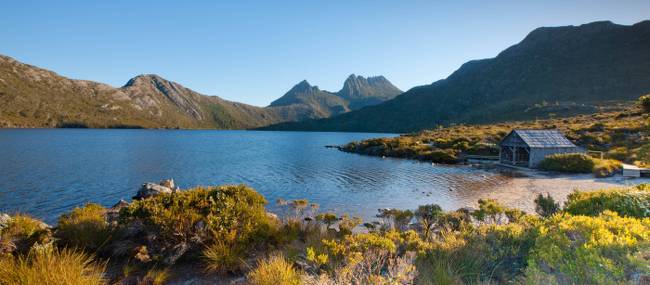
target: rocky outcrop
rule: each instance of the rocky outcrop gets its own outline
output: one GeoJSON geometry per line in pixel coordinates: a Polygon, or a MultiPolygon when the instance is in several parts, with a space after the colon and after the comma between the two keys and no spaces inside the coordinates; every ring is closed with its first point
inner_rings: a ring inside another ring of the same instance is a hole
{"type": "Polygon", "coordinates": [[[173,179],[162,180],[162,181],[158,183],[151,183],[153,182],[144,183],[133,198],[135,200],[139,200],[144,199],[162,194],[169,194],[174,193],[179,189],[175,185],[173,179]]]}
{"type": "Polygon", "coordinates": [[[11,217],[8,214],[4,213],[0,213],[0,230],[1,230],[8,226],[9,222],[11,221],[11,217]]]}

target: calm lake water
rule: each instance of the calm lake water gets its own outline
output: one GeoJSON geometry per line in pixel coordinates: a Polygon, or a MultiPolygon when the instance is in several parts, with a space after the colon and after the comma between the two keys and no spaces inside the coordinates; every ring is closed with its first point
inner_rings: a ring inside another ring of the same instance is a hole
{"type": "Polygon", "coordinates": [[[269,210],[277,210],[274,203],[278,198],[289,199],[306,198],[321,205],[321,211],[347,212],[368,219],[373,217],[380,207],[414,208],[424,203],[436,203],[447,209],[452,209],[476,200],[477,191],[501,183],[504,178],[499,174],[461,166],[442,166],[397,159],[385,159],[346,153],[325,147],[373,137],[393,136],[389,134],[238,131],[48,129],[47,129],[0,129],[0,212],[25,212],[51,223],[62,213],[87,202],[95,202],[110,207],[120,199],[130,199],[144,182],[157,182],[164,178],[174,178],[178,186],[185,188],[202,185],[235,184],[243,183],[252,186],[269,200],[269,210]]]}

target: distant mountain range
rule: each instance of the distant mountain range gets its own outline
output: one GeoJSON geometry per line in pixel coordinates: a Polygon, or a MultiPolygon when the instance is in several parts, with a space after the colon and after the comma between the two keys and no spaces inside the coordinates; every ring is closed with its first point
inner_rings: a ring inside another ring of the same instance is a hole
{"type": "Polygon", "coordinates": [[[258,107],[226,100],[216,96],[204,95],[156,75],[139,75],[128,81],[123,87],[117,88],[104,84],[90,81],[68,79],[53,72],[19,62],[9,57],[0,55],[0,127],[85,127],[108,128],[138,127],[147,128],[189,128],[244,129],[265,126],[276,123],[314,118],[324,118],[394,98],[402,92],[382,77],[365,78],[352,75],[344,84],[341,94],[322,91],[302,81],[269,107],[258,107]]]}
{"type": "Polygon", "coordinates": [[[467,62],[448,77],[428,85],[413,88],[403,93],[382,76],[366,78],[351,74],[338,92],[323,91],[303,80],[267,107],[256,107],[201,94],[155,75],[140,75],[130,80],[125,86],[118,88],[96,82],[68,79],[52,72],[22,63],[8,57],[0,56],[0,127],[73,127],[78,126],[101,127],[190,128],[293,130],[389,132],[407,132],[459,123],[486,123],[591,113],[614,102],[629,101],[650,92],[650,20],[628,26],[605,22],[595,22],[579,26],[547,27],[535,29],[520,42],[506,49],[493,58],[467,62]]]}
{"type": "Polygon", "coordinates": [[[408,132],[457,123],[485,123],[512,120],[542,118],[555,115],[560,116],[594,112],[599,107],[613,101],[630,101],[650,92],[650,21],[645,21],[629,26],[615,24],[611,22],[595,22],[579,26],[547,27],[535,29],[519,43],[508,48],[493,58],[467,62],[447,78],[428,85],[413,88],[391,100],[326,119],[274,125],[266,128],[273,130],[363,131],[370,132],[408,132]]]}

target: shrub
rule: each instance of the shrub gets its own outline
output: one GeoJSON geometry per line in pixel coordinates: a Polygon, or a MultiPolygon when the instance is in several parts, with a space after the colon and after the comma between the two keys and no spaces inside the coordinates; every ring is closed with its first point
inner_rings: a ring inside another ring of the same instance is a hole
{"type": "Polygon", "coordinates": [[[650,112],[650,94],[642,96],[639,98],[639,102],[641,106],[645,112],[650,112]]]}
{"type": "Polygon", "coordinates": [[[449,164],[454,164],[458,162],[458,159],[454,151],[450,150],[444,150],[436,149],[431,151],[423,153],[421,156],[421,160],[432,161],[430,162],[449,164]]]}
{"type": "Polygon", "coordinates": [[[595,164],[592,171],[595,176],[599,178],[609,177],[612,176],[622,169],[622,165],[620,161],[609,159],[594,159],[595,164]]]}
{"type": "Polygon", "coordinates": [[[202,253],[206,263],[206,268],[208,271],[221,273],[230,272],[238,272],[244,263],[243,256],[244,258],[244,252],[235,244],[218,240],[211,245],[204,249],[202,253]]]}
{"type": "Polygon", "coordinates": [[[171,194],[164,194],[135,202],[120,211],[120,225],[124,228],[137,227],[141,233],[132,238],[142,237],[138,242],[145,245],[154,260],[164,258],[164,262],[171,264],[191,249],[199,250],[214,241],[221,240],[246,248],[259,241],[267,239],[272,226],[264,208],[267,200],[251,188],[241,185],[228,185],[206,188],[201,187],[171,194]]]}
{"type": "Polygon", "coordinates": [[[578,215],[597,216],[607,210],[615,212],[622,216],[636,217],[641,218],[650,217],[650,190],[647,185],[643,184],[635,187],[616,189],[612,189],[589,192],[581,192],[577,191],[569,195],[565,204],[565,211],[574,215],[578,215]]]}
{"type": "Polygon", "coordinates": [[[543,217],[549,217],[551,216],[560,210],[560,206],[553,198],[548,192],[546,197],[540,193],[534,201],[536,206],[535,205],[535,209],[536,213],[543,217]]]}
{"type": "Polygon", "coordinates": [[[563,172],[580,173],[588,173],[592,172],[595,164],[593,159],[591,157],[584,154],[576,153],[569,153],[565,154],[555,154],[548,156],[543,160],[542,160],[538,166],[542,170],[563,172]]]}
{"type": "Polygon", "coordinates": [[[62,215],[59,219],[55,236],[59,238],[59,242],[63,245],[71,247],[82,248],[94,251],[98,249],[108,241],[111,231],[105,217],[106,210],[100,205],[91,203],[81,207],[74,208],[70,213],[62,215]]]}
{"type": "Polygon", "coordinates": [[[442,209],[439,205],[433,204],[429,204],[427,205],[423,205],[418,207],[414,214],[416,218],[422,227],[424,238],[426,241],[429,237],[433,227],[437,222],[440,216],[444,213],[442,209]]]}
{"type": "Polygon", "coordinates": [[[32,285],[35,284],[77,284],[81,285],[88,284],[107,284],[107,280],[104,279],[105,264],[96,262],[92,257],[81,252],[66,249],[58,250],[50,248],[46,248],[40,251],[32,251],[27,256],[13,257],[9,256],[0,259],[0,284],[32,285]]]}
{"type": "Polygon", "coordinates": [[[536,233],[533,229],[533,224],[527,223],[514,223],[504,225],[486,224],[474,229],[468,229],[461,232],[448,232],[442,235],[441,239],[433,244],[433,248],[418,258],[417,269],[420,274],[418,278],[421,284],[469,284],[493,281],[497,284],[505,284],[513,279],[525,269],[529,252],[534,243],[536,233]]]}
{"type": "Polygon", "coordinates": [[[548,284],[626,284],[630,283],[635,275],[649,273],[648,264],[640,264],[629,257],[637,255],[640,250],[648,250],[647,245],[650,240],[650,224],[648,220],[621,217],[613,212],[606,211],[601,215],[596,217],[561,215],[556,215],[544,223],[539,229],[539,235],[536,239],[528,261],[529,265],[525,272],[529,283],[542,281],[548,284]]]}
{"type": "Polygon", "coordinates": [[[297,285],[301,284],[301,276],[291,263],[290,263],[281,255],[271,255],[270,257],[258,261],[257,266],[250,272],[247,275],[248,282],[252,285],[276,285],[280,284],[285,285],[297,285]]]}
{"type": "Polygon", "coordinates": [[[646,145],[641,146],[637,152],[636,156],[639,161],[644,165],[650,165],[650,144],[646,144],[646,145]]]}
{"type": "Polygon", "coordinates": [[[396,229],[401,230],[405,229],[414,216],[413,212],[409,210],[391,209],[379,209],[379,213],[376,217],[384,219],[391,229],[396,229]]]}
{"type": "Polygon", "coordinates": [[[326,225],[326,229],[329,229],[333,223],[334,224],[338,219],[337,216],[333,213],[323,213],[316,216],[316,220],[325,224],[326,225]]]}
{"type": "Polygon", "coordinates": [[[139,280],[138,285],[162,285],[166,283],[170,276],[169,269],[158,269],[154,268],[147,271],[147,272],[143,278],[139,280]]]}
{"type": "Polygon", "coordinates": [[[43,245],[50,242],[51,238],[51,232],[47,226],[47,225],[40,221],[24,214],[17,214],[11,217],[5,228],[0,229],[0,255],[7,253],[12,253],[25,254],[31,249],[33,245],[38,244],[43,245]]]}
{"type": "Polygon", "coordinates": [[[495,223],[502,223],[502,216],[504,215],[506,208],[494,199],[479,199],[478,201],[479,205],[479,209],[471,213],[473,217],[474,216],[477,220],[488,223],[492,222],[495,223]]]}

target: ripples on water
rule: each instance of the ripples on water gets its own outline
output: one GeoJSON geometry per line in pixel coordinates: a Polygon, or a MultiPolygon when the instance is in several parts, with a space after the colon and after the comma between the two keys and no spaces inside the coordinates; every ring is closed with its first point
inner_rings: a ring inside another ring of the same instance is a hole
{"type": "Polygon", "coordinates": [[[324,147],[372,137],[391,136],[390,134],[230,131],[145,130],[32,129],[0,130],[0,212],[25,212],[53,223],[61,213],[87,202],[97,202],[109,207],[121,199],[130,199],[143,182],[173,178],[182,189],[199,185],[237,184],[242,183],[252,186],[269,200],[269,210],[275,210],[275,199],[307,199],[321,205],[321,211],[347,212],[367,219],[373,217],[379,207],[413,208],[426,203],[436,203],[447,209],[457,208],[476,201],[477,192],[502,183],[505,178],[498,174],[461,166],[442,166],[397,159],[385,159],[345,153],[324,147]]]}

